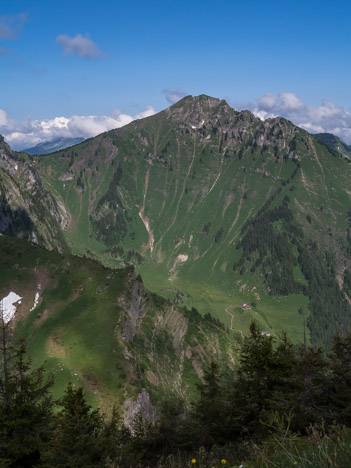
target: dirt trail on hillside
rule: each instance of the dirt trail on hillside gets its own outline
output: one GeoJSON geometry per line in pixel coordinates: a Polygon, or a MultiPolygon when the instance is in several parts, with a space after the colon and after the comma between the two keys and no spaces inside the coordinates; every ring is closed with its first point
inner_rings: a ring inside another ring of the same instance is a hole
{"type": "Polygon", "coordinates": [[[232,232],[233,229],[237,222],[240,215],[241,210],[243,202],[243,195],[241,195],[241,196],[238,207],[237,211],[236,216],[229,230],[228,235],[232,232]]]}
{"type": "MultiPolygon", "coordinates": [[[[169,225],[168,227],[160,237],[160,238],[157,243],[156,246],[160,244],[161,243],[163,238],[169,231],[174,225],[177,219],[178,215],[179,208],[185,192],[186,184],[192,168],[193,164],[195,160],[196,152],[196,141],[194,137],[194,145],[192,158],[185,177],[183,183],[182,193],[181,194],[178,200],[174,217],[172,221],[169,225]]],[[[176,192],[175,195],[176,197],[176,192]]]]}
{"type": "Polygon", "coordinates": [[[311,146],[314,157],[316,161],[319,166],[321,171],[325,189],[329,204],[330,204],[330,199],[328,190],[325,177],[324,169],[320,161],[316,150],[311,137],[309,137],[309,141],[311,146]]]}
{"type": "Polygon", "coordinates": [[[211,187],[208,191],[201,199],[199,202],[199,205],[204,201],[211,192],[215,186],[220,177],[222,173],[223,158],[222,158],[218,175],[217,176],[211,187]]]}
{"type": "MultiPolygon", "coordinates": [[[[177,193],[178,193],[178,176],[175,180],[175,185],[173,197],[171,203],[167,203],[167,205],[165,213],[165,215],[168,211],[173,205],[175,201],[177,193]]],[[[177,140],[177,148],[178,146],[176,159],[177,161],[177,174],[179,174],[180,166],[180,147],[178,137],[177,140]]],[[[159,242],[159,241],[158,241],[155,246],[155,250],[157,246],[159,242]]]]}
{"type": "Polygon", "coordinates": [[[313,190],[314,184],[308,181],[306,178],[305,174],[302,169],[300,170],[301,176],[301,181],[307,192],[311,193],[316,196],[318,197],[318,193],[317,192],[313,190]]]}
{"type": "Polygon", "coordinates": [[[150,176],[150,169],[148,169],[146,175],[145,180],[144,193],[143,200],[143,204],[138,214],[142,221],[148,233],[149,237],[149,241],[147,245],[152,255],[154,248],[154,236],[150,226],[148,218],[144,216],[145,204],[148,187],[149,180],[150,176]]]}
{"type": "MultiPolygon", "coordinates": [[[[241,196],[237,210],[236,216],[226,236],[226,240],[228,238],[231,232],[235,226],[239,218],[243,202],[243,193],[241,196]]],[[[212,266],[211,270],[213,271],[217,263],[221,256],[221,253],[216,259],[212,266]]],[[[219,244],[219,247],[218,245],[213,253],[214,254],[215,254],[221,246],[219,244]]],[[[209,249],[206,249],[208,250],[204,253],[206,254],[207,253],[209,249]]],[[[229,245],[231,245],[231,241],[230,240],[229,245]]],[[[212,243],[211,246],[212,248],[212,243]]]]}
{"type": "Polygon", "coordinates": [[[93,209],[93,206],[96,200],[96,198],[97,194],[101,187],[101,186],[105,179],[108,171],[110,170],[110,162],[106,167],[104,174],[100,181],[100,182],[95,190],[92,191],[92,185],[90,184],[88,184],[89,192],[89,199],[88,216],[90,216],[93,209]]]}
{"type": "Polygon", "coordinates": [[[350,306],[351,304],[351,300],[346,291],[343,291],[343,279],[341,275],[337,275],[336,278],[337,279],[340,291],[342,291],[343,294],[345,299],[348,303],[350,306]]]}
{"type": "MultiPolygon", "coordinates": [[[[253,209],[252,207],[249,211],[248,215],[246,217],[241,224],[242,227],[249,218],[250,217],[253,210],[253,209]]],[[[233,244],[235,240],[238,236],[240,233],[240,232],[239,230],[231,240],[230,243],[231,246],[233,244]]]]}
{"type": "Polygon", "coordinates": [[[233,330],[233,321],[234,317],[233,314],[230,313],[228,309],[236,307],[232,305],[230,306],[228,306],[225,310],[225,311],[231,318],[230,326],[230,330],[233,330]]]}

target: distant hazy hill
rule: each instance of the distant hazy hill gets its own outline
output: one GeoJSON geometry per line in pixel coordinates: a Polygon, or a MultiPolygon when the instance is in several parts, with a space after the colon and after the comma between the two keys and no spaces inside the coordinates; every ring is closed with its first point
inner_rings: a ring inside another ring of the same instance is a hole
{"type": "Polygon", "coordinates": [[[351,145],[348,145],[344,142],[338,137],[330,133],[321,133],[319,134],[315,134],[315,135],[318,139],[322,141],[330,147],[338,152],[343,156],[348,158],[351,159],[351,145]]]}
{"type": "Polygon", "coordinates": [[[34,147],[23,149],[22,152],[33,155],[37,155],[48,154],[52,153],[56,151],[62,150],[68,147],[75,145],[85,140],[81,137],[77,137],[75,138],[60,138],[50,142],[46,142],[40,143],[34,147]]]}

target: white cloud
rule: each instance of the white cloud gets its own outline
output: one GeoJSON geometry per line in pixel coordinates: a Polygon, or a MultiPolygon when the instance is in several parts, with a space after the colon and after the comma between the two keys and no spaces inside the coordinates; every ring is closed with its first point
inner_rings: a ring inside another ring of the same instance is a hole
{"type": "Polygon", "coordinates": [[[259,105],[262,110],[268,110],[272,109],[275,105],[278,99],[279,98],[275,95],[270,93],[266,93],[265,95],[257,99],[257,101],[259,105]]]}
{"type": "Polygon", "coordinates": [[[165,95],[166,99],[170,104],[174,104],[187,95],[187,93],[181,89],[177,87],[177,88],[173,90],[164,88],[162,91],[165,95]]]}
{"type": "Polygon", "coordinates": [[[64,51],[64,55],[77,54],[80,56],[91,59],[97,57],[103,57],[104,55],[99,49],[97,45],[93,41],[87,37],[82,36],[81,34],[77,34],[74,38],[67,35],[63,34],[56,37],[56,43],[62,46],[64,51]]]}
{"type": "Polygon", "coordinates": [[[0,39],[12,39],[12,40],[17,38],[19,33],[22,28],[23,23],[27,22],[27,13],[21,13],[14,15],[4,15],[0,16],[0,39]]]}
{"type": "Polygon", "coordinates": [[[279,96],[280,105],[283,110],[287,112],[294,112],[303,109],[304,105],[301,99],[294,94],[292,93],[280,93],[279,96]]]}
{"type": "Polygon", "coordinates": [[[0,109],[0,133],[4,136],[7,143],[14,149],[19,150],[30,147],[42,142],[48,141],[52,141],[61,137],[77,137],[90,138],[109,130],[121,127],[131,122],[136,119],[147,117],[155,114],[155,110],[150,105],[144,111],[133,116],[116,111],[111,116],[84,116],[74,115],[70,117],[58,117],[43,120],[29,119],[27,121],[17,122],[10,118],[4,110],[0,109]]]}
{"type": "Polygon", "coordinates": [[[140,119],[145,118],[151,116],[155,114],[155,111],[153,107],[152,106],[148,106],[145,110],[138,114],[136,114],[134,118],[136,119],[140,119]]]}
{"type": "Polygon", "coordinates": [[[302,99],[290,92],[282,92],[277,94],[268,93],[256,100],[258,104],[251,104],[243,106],[239,106],[239,108],[249,108],[257,116],[263,120],[272,117],[281,116],[287,118],[297,125],[312,133],[320,133],[325,132],[332,133],[338,136],[348,143],[351,143],[351,110],[348,110],[330,101],[323,99],[320,105],[314,106],[304,103],[302,99]]]}

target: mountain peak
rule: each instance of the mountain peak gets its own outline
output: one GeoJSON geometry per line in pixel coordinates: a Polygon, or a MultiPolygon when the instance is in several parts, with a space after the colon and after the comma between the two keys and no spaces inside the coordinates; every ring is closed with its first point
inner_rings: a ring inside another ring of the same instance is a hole
{"type": "Polygon", "coordinates": [[[182,108],[192,107],[201,108],[204,110],[208,110],[213,109],[221,105],[230,108],[230,107],[225,100],[221,100],[218,98],[212,97],[204,94],[200,94],[202,95],[194,96],[190,95],[186,96],[179,101],[171,107],[172,109],[181,107],[182,108]]]}
{"type": "Polygon", "coordinates": [[[226,101],[203,94],[198,96],[192,96],[190,95],[185,97],[172,106],[165,110],[166,114],[176,120],[189,125],[194,128],[198,128],[209,122],[220,118],[226,116],[227,120],[231,120],[239,113],[231,108],[226,101]]]}
{"type": "Polygon", "coordinates": [[[3,136],[0,133],[0,149],[5,150],[9,150],[9,147],[5,141],[3,136]]]}
{"type": "Polygon", "coordinates": [[[1,154],[3,158],[1,162],[0,167],[1,167],[8,164],[9,158],[13,161],[17,161],[17,157],[12,151],[10,147],[6,142],[3,136],[0,133],[0,154],[1,154]]]}

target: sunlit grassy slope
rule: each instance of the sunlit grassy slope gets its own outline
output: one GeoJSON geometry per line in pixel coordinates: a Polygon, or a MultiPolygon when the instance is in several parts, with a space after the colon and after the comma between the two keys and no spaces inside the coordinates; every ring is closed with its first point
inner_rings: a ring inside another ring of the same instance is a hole
{"type": "Polygon", "coordinates": [[[38,158],[36,162],[45,185],[65,208],[70,221],[65,231],[65,237],[73,252],[95,258],[110,266],[135,264],[149,288],[180,304],[193,305],[202,313],[210,312],[239,333],[244,330],[252,317],[257,319],[264,330],[278,333],[284,327],[296,341],[302,341],[304,315],[298,312],[302,306],[315,342],[327,342],[336,330],[349,324],[350,310],[336,283],[338,274],[340,288],[344,271],[350,264],[348,229],[350,225],[349,209],[351,200],[351,170],[348,162],[306,132],[280,117],[262,122],[247,111],[238,113],[222,101],[204,96],[185,98],[170,108],[154,116],[135,122],[121,129],[108,132],[65,151],[38,158]],[[335,286],[329,285],[330,303],[322,298],[327,272],[335,286]],[[305,260],[308,255],[314,265],[312,274],[305,260]],[[239,306],[243,303],[253,304],[250,310],[245,311],[239,306]],[[265,246],[253,244],[252,238],[259,238],[265,246]],[[320,265],[326,265],[326,271],[322,274],[320,265]],[[276,251],[278,243],[283,254],[276,251]]]}
{"type": "Polygon", "coordinates": [[[236,344],[234,335],[196,313],[170,305],[167,301],[148,292],[130,267],[120,270],[111,270],[94,261],[82,258],[50,252],[17,239],[0,235],[0,290],[1,298],[7,296],[11,290],[23,298],[17,308],[14,325],[17,338],[25,336],[28,344],[28,351],[35,367],[46,362],[47,374],[53,376],[55,382],[53,392],[55,397],[62,396],[68,383],[85,388],[89,401],[106,409],[111,409],[113,404],[123,404],[127,398],[135,398],[142,389],[147,389],[153,402],[170,392],[188,398],[194,390],[204,365],[213,357],[226,364],[232,365],[236,344]],[[36,292],[40,295],[38,305],[33,308],[36,292]]]}

